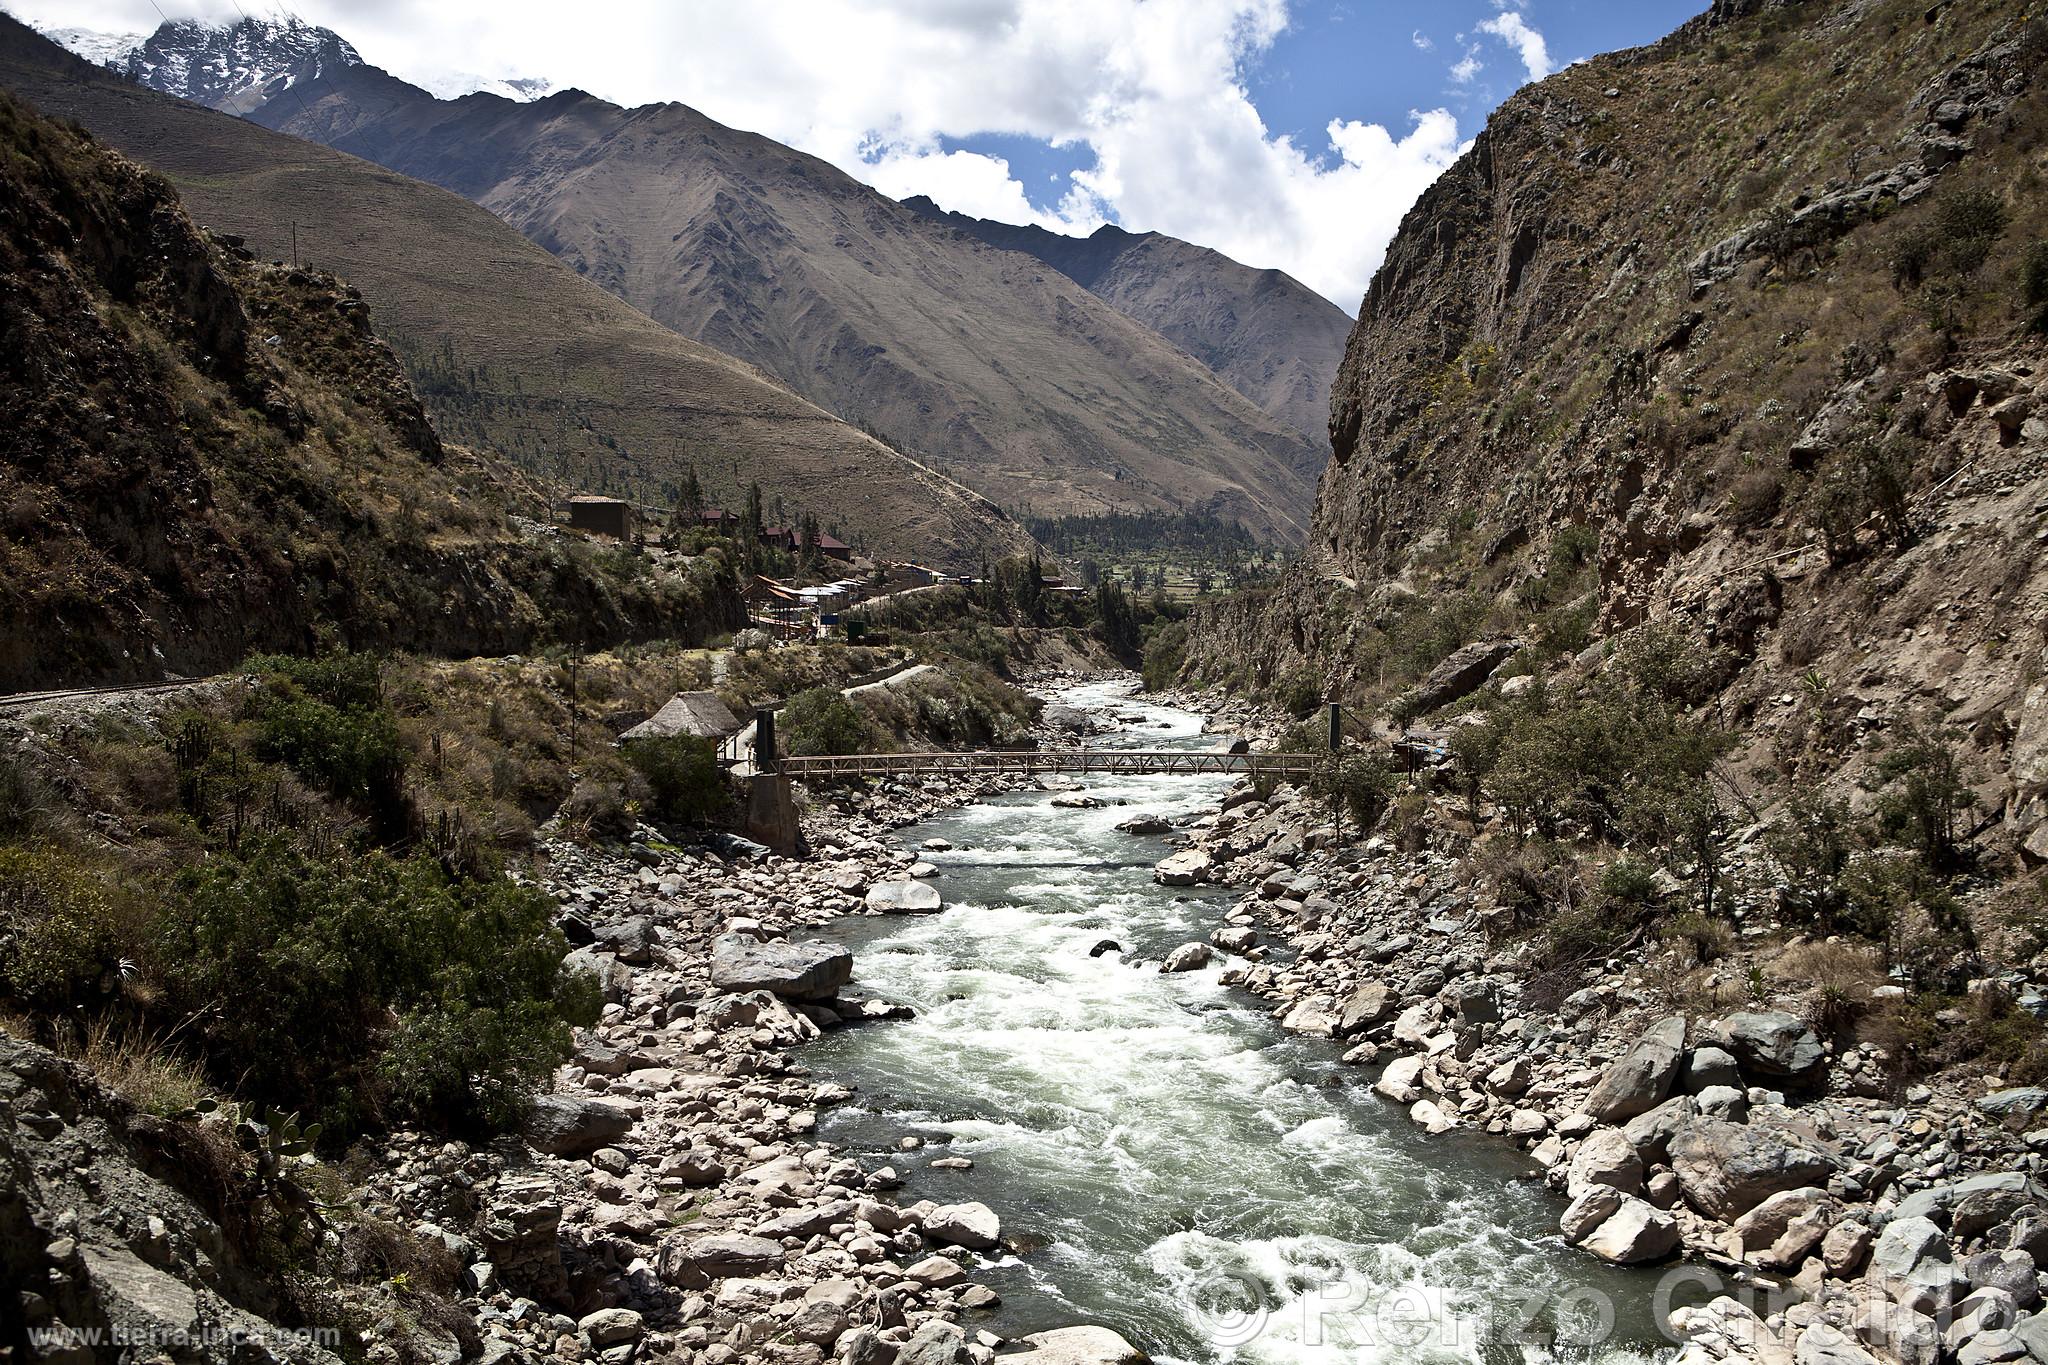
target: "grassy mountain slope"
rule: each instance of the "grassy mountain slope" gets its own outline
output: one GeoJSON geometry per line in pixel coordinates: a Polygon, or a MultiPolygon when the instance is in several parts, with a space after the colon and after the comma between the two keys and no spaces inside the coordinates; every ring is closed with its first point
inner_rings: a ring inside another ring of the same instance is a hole
{"type": "Polygon", "coordinates": [[[625,110],[573,91],[524,105],[482,95],[442,102],[371,67],[329,72],[253,117],[457,191],[489,208],[586,276],[677,331],[759,364],[808,397],[1006,505],[1073,512],[1119,507],[1200,509],[1238,518],[1268,535],[1298,539],[1324,445],[1262,413],[1201,364],[1060,274],[937,225],[821,162],[770,140],[726,128],[679,104],[625,110]]]}
{"type": "Polygon", "coordinates": [[[1187,350],[1252,403],[1321,445],[1327,438],[1329,395],[1352,324],[1342,310],[1278,269],[1254,269],[1213,250],[1156,232],[1132,233],[1108,224],[1086,238],[1067,236],[1033,226],[1007,224],[942,210],[927,197],[904,200],[905,206],[992,245],[1029,254],[1067,275],[1115,308],[1187,350]]]}
{"type": "Polygon", "coordinates": [[[741,616],[729,574],[664,580],[576,541],[521,532],[512,514],[546,515],[546,497],[495,463],[441,443],[357,293],[322,273],[259,265],[199,233],[164,180],[0,93],[0,594],[0,689],[214,671],[260,649],[309,650],[325,642],[463,654],[519,650],[550,640],[692,637],[731,628],[741,616]]]}
{"type": "Polygon", "coordinates": [[[1516,667],[1541,675],[1646,621],[1680,628],[1703,660],[1689,696],[1737,737],[1734,764],[1758,809],[1836,779],[1860,811],[1871,807],[1874,768],[1917,726],[1942,725],[1962,738],[1972,834],[2048,860],[2048,661],[2039,624],[2048,608],[2048,436],[2041,376],[2048,367],[2048,120],[2039,73],[2048,68],[2048,20],[1990,0],[1725,1],[1662,43],[1573,66],[1507,101],[1469,152],[1410,212],[1367,296],[1334,396],[1334,456],[1320,492],[1311,557],[1285,586],[1214,611],[1195,631],[1194,670],[1267,683],[1306,667],[1370,704],[1386,703],[1462,642],[1493,633],[1528,642],[1516,667]]]}
{"type": "Polygon", "coordinates": [[[326,149],[123,82],[0,16],[0,82],[52,115],[75,119],[123,151],[171,177],[201,222],[244,236],[262,259],[289,259],[294,223],[302,259],[344,275],[362,289],[447,438],[493,449],[566,487],[661,500],[690,463],[713,497],[734,501],[751,480],[809,510],[846,539],[881,553],[968,563],[1026,546],[1027,538],[981,499],[792,394],[751,366],[673,333],[582,280],[494,218],[454,195],[326,149]]]}

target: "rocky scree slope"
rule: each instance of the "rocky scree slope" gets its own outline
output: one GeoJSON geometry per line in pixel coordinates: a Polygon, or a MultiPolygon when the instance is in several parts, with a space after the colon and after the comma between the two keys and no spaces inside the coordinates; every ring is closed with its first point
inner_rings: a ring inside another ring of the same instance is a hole
{"type": "Polygon", "coordinates": [[[1157,232],[1134,233],[1109,224],[1082,238],[945,211],[924,195],[904,200],[904,206],[990,245],[1029,254],[1077,282],[1120,311],[1188,351],[1254,404],[1321,445],[1326,440],[1329,396],[1352,323],[1342,310],[1280,270],[1248,267],[1216,251],[1157,232]]]}
{"type": "Polygon", "coordinates": [[[1193,628],[1190,674],[1265,684],[1305,667],[1362,702],[1382,703],[1413,679],[1386,664],[1398,622],[1441,625],[1416,671],[1479,635],[1510,642],[1439,702],[1466,692],[1504,659],[1542,674],[1559,656],[1653,618],[1677,621],[1712,654],[1712,708],[1745,739],[1744,767],[1755,776],[1830,774],[1873,748],[1863,738],[1911,715],[1939,716],[1968,735],[1971,784],[2012,837],[2048,857],[2041,751],[2048,726],[2040,620],[2048,605],[2048,430],[2042,410],[2048,112],[2040,92],[2048,25],[1999,4],[1725,0],[1657,45],[1589,60],[1517,94],[1407,217],[1364,301],[1332,400],[1333,459],[1322,481],[1310,554],[1282,587],[1213,608],[1193,628]],[[1567,551],[1592,562],[1559,599],[1553,567],[1567,551]]]}
{"type": "Polygon", "coordinates": [[[362,290],[443,436],[491,452],[567,490],[613,493],[667,504],[687,468],[695,467],[708,497],[736,509],[750,481],[815,513],[826,527],[871,552],[965,565],[1030,549],[1029,538],[983,499],[791,393],[754,367],[673,333],[583,280],[490,215],[454,195],[334,152],[130,83],[84,62],[0,14],[0,82],[53,117],[71,118],[176,184],[195,218],[243,237],[260,260],[290,260],[295,226],[302,259],[341,274],[362,290]]]}
{"type": "Polygon", "coordinates": [[[759,365],[811,399],[1006,506],[1065,512],[1144,507],[1204,511],[1235,517],[1269,538],[1298,541],[1323,444],[1267,416],[1191,356],[1040,262],[948,230],[817,160],[674,104],[624,109],[571,90],[526,105],[482,95],[445,102],[369,66],[337,70],[254,112],[254,119],[449,188],[488,208],[584,275],[674,330],[759,365]]]}
{"type": "Polygon", "coordinates": [[[0,93],[0,300],[0,503],[7,511],[0,563],[0,689],[211,672],[256,649],[307,649],[322,635],[356,645],[467,654],[523,649],[543,639],[624,638],[717,631],[740,619],[730,576],[688,584],[635,581],[578,546],[537,541],[512,522],[514,510],[546,516],[546,499],[488,459],[443,445],[388,348],[375,336],[362,295],[328,275],[255,264],[235,239],[202,235],[165,181],[0,93]]]}

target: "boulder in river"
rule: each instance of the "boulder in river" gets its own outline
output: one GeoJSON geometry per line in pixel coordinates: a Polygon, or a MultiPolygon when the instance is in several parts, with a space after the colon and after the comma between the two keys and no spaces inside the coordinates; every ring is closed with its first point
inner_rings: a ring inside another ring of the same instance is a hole
{"type": "Polygon", "coordinates": [[[1209,964],[1212,954],[1209,945],[1198,942],[1189,942],[1171,951],[1159,968],[1162,973],[1176,973],[1197,970],[1209,964]]]}
{"type": "Polygon", "coordinates": [[[935,1241],[974,1250],[991,1250],[999,1244],[1000,1223],[996,1214],[984,1204],[971,1202],[935,1207],[924,1219],[924,1234],[935,1241]]]}
{"type": "Polygon", "coordinates": [[[1680,1230],[1673,1216],[1636,1197],[1624,1195],[1618,1208],[1604,1219],[1580,1244],[1582,1248],[1612,1263],[1626,1265],[1658,1260],[1676,1251],[1680,1242],[1680,1230]]]}
{"type": "Polygon", "coordinates": [[[1128,834],[1145,836],[1166,834],[1172,827],[1165,817],[1154,814],[1145,814],[1132,817],[1117,824],[1114,829],[1128,834]]]}
{"type": "Polygon", "coordinates": [[[710,970],[713,988],[728,993],[765,989],[784,999],[807,1001],[831,1000],[852,977],[853,959],[850,949],[823,941],[791,942],[760,942],[741,934],[730,933],[719,936],[712,945],[710,970]]]}
{"type": "Polygon", "coordinates": [[[1256,944],[1257,932],[1249,926],[1235,925],[1218,928],[1211,934],[1211,942],[1224,951],[1242,955],[1256,944]]]}
{"type": "Polygon", "coordinates": [[[1111,1329],[1099,1326],[1074,1326],[1032,1334],[1019,1339],[1024,1351],[1000,1357],[1007,1365],[1141,1365],[1149,1358],[1111,1329]]]}
{"type": "Polygon", "coordinates": [[[1193,885],[1207,879],[1213,869],[1213,861],[1210,854],[1200,849],[1190,849],[1170,856],[1156,864],[1153,878],[1161,884],[1171,886],[1193,885]]]}
{"type": "Polygon", "coordinates": [[[865,902],[868,908],[887,914],[922,914],[937,913],[943,909],[942,899],[937,888],[925,882],[912,880],[878,882],[867,891],[865,902]]]}

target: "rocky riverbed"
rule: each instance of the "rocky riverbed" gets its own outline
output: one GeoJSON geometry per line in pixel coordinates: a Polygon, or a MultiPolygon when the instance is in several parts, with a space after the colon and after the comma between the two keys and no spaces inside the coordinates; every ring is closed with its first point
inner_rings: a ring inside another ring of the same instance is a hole
{"type": "MultiPolygon", "coordinates": [[[[1832,1043],[1770,998],[1682,1009],[1650,962],[1618,960],[1557,1001],[1546,999],[1449,836],[1403,852],[1381,838],[1339,840],[1303,792],[1215,782],[1220,803],[1107,810],[1085,790],[1047,801],[1119,830],[1166,909],[1126,924],[1153,939],[1075,952],[1076,960],[1201,989],[1124,1001],[1198,1020],[1188,1037],[1226,1038],[1267,1121],[1217,1138],[1188,1189],[1363,1206],[1364,1223],[1300,1221],[1318,1248],[1392,1235],[1385,1258],[1419,1241],[1510,1240],[1508,1257],[1470,1261],[1467,1292],[1538,1278],[1604,1294],[1625,1320],[1652,1304],[1680,1360],[1989,1365],[2048,1356],[2048,1193],[2042,1189],[2048,1093],[1962,1077],[1893,1094],[1881,1049],[1832,1043]],[[1450,1211],[1390,1234],[1370,1223],[1395,1185],[1357,1177],[1390,1159],[1450,1211]],[[1267,1142],[1331,1146],[1299,1191],[1275,1176],[1267,1142]],[[1284,1055],[1245,1021],[1264,1013],[1297,1051],[1284,1055]]],[[[730,1361],[912,1365],[1019,1359],[1046,1365],[1134,1360],[1133,1341],[1177,1355],[1302,1358],[1303,1339],[1202,1341],[1117,1311],[1138,1289],[1115,1268],[1137,1262],[1057,1207],[1081,1194],[1073,1168],[1031,1185],[1022,1161],[978,1163],[880,1119],[834,1120],[858,1095],[834,1069],[859,1049],[805,1047],[840,1026],[911,1032],[904,1002],[871,994],[873,981],[911,977],[849,953],[848,923],[939,926],[948,850],[907,846],[897,829],[995,794],[992,784],[932,778],[811,800],[803,811],[810,856],[785,860],[739,840],[672,846],[649,828],[626,847],[547,846],[546,877],[580,966],[600,980],[607,1004],[521,1136],[478,1147],[400,1132],[350,1159],[351,1203],[435,1247],[458,1281],[455,1314],[416,1321],[398,1312],[348,1352],[272,1333],[256,1359],[730,1361]],[[1096,1259],[1079,1282],[1049,1263],[1042,1228],[1096,1259]],[[1003,1308],[1011,1293],[1040,1300],[1022,1314],[1003,1308]]],[[[230,1307],[236,1267],[208,1261],[219,1234],[151,1174],[185,1127],[135,1117],[37,1049],[11,1048],[0,1065],[20,1126],[7,1139],[38,1172],[40,1204],[70,1207],[46,1253],[74,1276],[23,1303],[79,1321],[68,1294],[134,1332],[262,1330],[230,1307]]],[[[1162,1239],[1148,1218],[1178,1216],[1152,1191],[1111,1180],[1104,1196],[1155,1277],[1283,1241],[1251,1223],[1237,1252],[1197,1233],[1162,1239]]],[[[1273,1262],[1291,1294],[1347,1284],[1343,1255],[1273,1262]]],[[[1270,735],[1274,718],[1186,697],[1222,734],[1270,735]]],[[[1101,718],[1048,706],[1044,742],[1074,743],[1101,718]]],[[[1482,1341],[1423,1336],[1384,1357],[1481,1354],[1482,1341]]],[[[1555,1321],[1511,1342],[1538,1349],[1559,1329],[1555,1321]]],[[[944,1017],[946,993],[920,1003],[944,1017]]]]}
{"type": "MultiPolygon", "coordinates": [[[[1668,1315],[1684,1363],[1726,1359],[1983,1364],[2048,1356],[2042,1268],[2048,1265],[2048,1191],[2040,1182],[2048,1148],[2047,1091],[1960,1078],[1892,1093],[1881,1048],[1824,1041],[1803,1019],[1765,999],[1690,1013],[1676,1007],[1653,965],[1635,955],[1553,1004],[1538,1000],[1518,945],[1459,857],[1430,847],[1404,853],[1380,837],[1340,843],[1319,803],[1288,787],[1263,797],[1246,782],[1186,832],[1185,847],[1155,869],[1162,883],[1228,887],[1238,896],[1203,948],[1233,955],[1228,977],[1267,1000],[1286,1029],[1332,1041],[1384,1099],[1433,1136],[1479,1131],[1526,1151],[1556,1196],[1560,1234],[1587,1255],[1626,1265],[1690,1259],[1707,1300],[1668,1315]]],[[[1226,709],[1217,722],[1231,733],[1278,731],[1272,716],[1226,709]]]]}

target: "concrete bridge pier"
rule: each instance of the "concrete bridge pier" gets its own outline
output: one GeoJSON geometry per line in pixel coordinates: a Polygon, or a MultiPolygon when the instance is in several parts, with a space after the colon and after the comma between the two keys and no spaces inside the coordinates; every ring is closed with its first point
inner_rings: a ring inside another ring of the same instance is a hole
{"type": "Polygon", "coordinates": [[[784,856],[797,856],[801,851],[801,832],[789,776],[780,772],[757,773],[746,779],[748,786],[746,829],[747,836],[784,856]]]}

